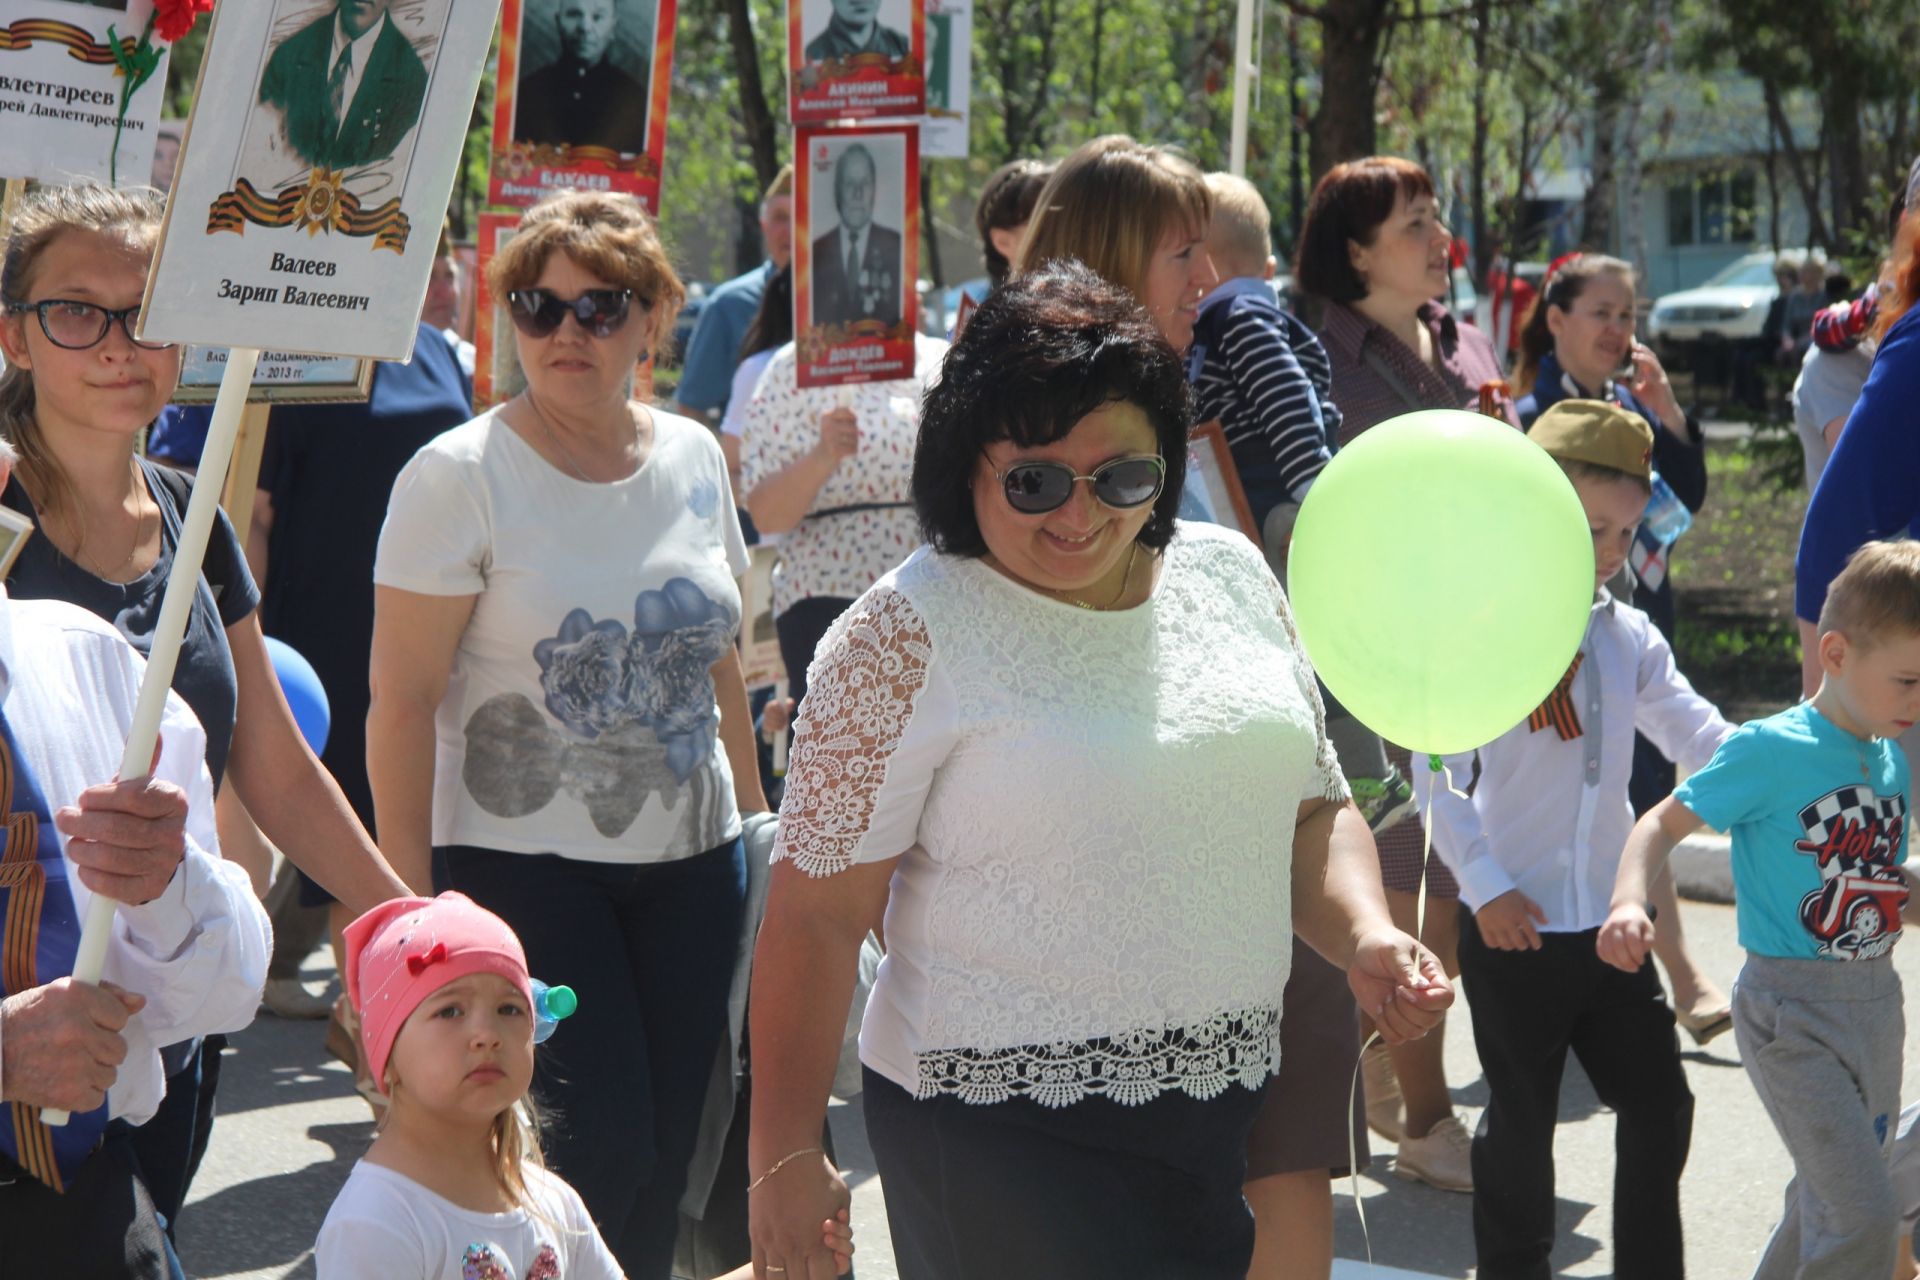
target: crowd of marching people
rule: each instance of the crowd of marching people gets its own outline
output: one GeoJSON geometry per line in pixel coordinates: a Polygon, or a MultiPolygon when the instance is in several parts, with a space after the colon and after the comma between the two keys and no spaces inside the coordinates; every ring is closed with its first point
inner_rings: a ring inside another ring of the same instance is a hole
{"type": "Polygon", "coordinates": [[[826,1121],[830,1097],[861,1098],[900,1275],[1327,1280],[1336,1180],[1369,1162],[1368,1130],[1395,1145],[1394,1173],[1470,1197],[1482,1280],[1542,1280],[1553,1272],[1555,1116],[1569,1051],[1616,1116],[1615,1271],[1642,1280],[1684,1275],[1680,1189],[1694,1115],[1676,1031],[1702,1044],[1730,1030],[1796,1172],[1757,1277],[1915,1278],[1912,1113],[1902,1115],[1900,983],[1889,958],[1904,910],[1910,752],[1920,737],[1920,451],[1904,412],[1920,395],[1920,216],[1895,207],[1887,267],[1863,298],[1809,314],[1795,402],[1813,491],[1794,584],[1807,661],[1802,703],[1738,728],[1694,689],[1675,655],[1674,530],[1709,500],[1704,433],[1635,329],[1633,266],[1595,252],[1554,264],[1506,354],[1445,306],[1453,241],[1432,174],[1391,156],[1337,164],[1313,189],[1292,265],[1311,323],[1276,295],[1272,219],[1254,187],[1167,149],[1115,135],[993,174],[975,218],[991,289],[949,338],[916,337],[912,375],[841,391],[801,387],[793,332],[792,175],[782,171],[759,206],[767,261],[709,295],[670,405],[635,399],[635,371],[666,351],[687,293],[655,223],[632,197],[574,192],[541,200],[484,269],[510,320],[525,389],[476,415],[445,262],[410,365],[379,365],[366,404],[276,409],[251,521],[216,521],[150,778],[115,781],[119,749],[193,485],[192,415],[171,409],[181,352],[134,336],[164,203],[145,191],[42,186],[15,213],[0,268],[0,502],[35,524],[0,595],[0,779],[9,906],[0,977],[0,1275],[184,1276],[173,1234],[216,1116],[222,1043],[257,1007],[321,1019],[378,1123],[317,1238],[320,1277],[667,1277],[691,1255],[700,1275],[817,1280],[854,1269],[857,1229],[826,1121]],[[1362,725],[1314,675],[1284,589],[1293,520],[1339,449],[1382,423],[1422,410],[1472,410],[1528,435],[1567,475],[1593,535],[1591,612],[1573,664],[1532,717],[1438,771],[1362,725]],[[1666,854],[1702,824],[1731,832],[1744,968],[1730,996],[1691,955],[1666,854]],[[771,602],[790,698],[749,691],[737,646],[750,545],[778,547],[771,602]],[[1219,422],[1253,521],[1243,532],[1185,518],[1191,431],[1219,422]],[[1490,1098],[1474,1130],[1456,1112],[1442,1042],[1461,985],[1490,1098]],[[76,923],[95,894],[121,903],[103,987],[71,981],[76,923]],[[317,735],[284,697],[271,638],[309,659],[333,711],[317,735]],[[301,960],[328,935],[344,989],[331,1007],[299,988],[301,960]],[[790,768],[774,777],[768,744],[791,733],[790,768]]]}

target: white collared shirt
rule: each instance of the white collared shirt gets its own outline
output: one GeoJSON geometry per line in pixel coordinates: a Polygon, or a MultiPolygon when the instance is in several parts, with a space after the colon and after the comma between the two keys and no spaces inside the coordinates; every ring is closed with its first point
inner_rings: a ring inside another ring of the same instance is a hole
{"type": "MultiPolygon", "coordinates": [[[[368,31],[351,41],[353,51],[346,78],[340,115],[343,121],[350,112],[352,103],[376,42],[389,18],[384,12],[368,31]]],[[[326,72],[328,83],[343,51],[349,42],[337,15],[332,28],[333,37],[326,72]]]]}
{"type": "Polygon", "coordinates": [[[1672,760],[1692,771],[1703,767],[1733,728],[1677,671],[1669,645],[1645,613],[1602,592],[1594,605],[1580,651],[1585,656],[1569,690],[1583,733],[1564,742],[1552,725],[1535,731],[1524,722],[1482,749],[1442,758],[1457,790],[1467,791],[1476,753],[1481,771],[1470,800],[1434,785],[1430,769],[1416,767],[1415,789],[1424,801],[1431,791],[1434,851],[1454,873],[1467,906],[1475,910],[1516,887],[1546,911],[1544,931],[1575,932],[1599,927],[1608,915],[1618,865],[1634,821],[1628,794],[1637,729],[1672,760]]]}
{"type": "MultiPolygon", "coordinates": [[[[189,803],[186,854],[162,896],[137,907],[119,904],[105,964],[105,978],[148,1000],[121,1032],[129,1052],[108,1095],[110,1116],[137,1124],[151,1118],[166,1091],[159,1047],[205,1035],[240,1030],[252,1021],[265,980],[271,927],[243,869],[218,857],[211,778],[204,761],[205,733],[179,695],[169,693],[161,727],[161,757],[154,776],[185,789],[189,803]]],[[[75,803],[80,791],[116,777],[146,663],[109,624],[77,606],[54,600],[11,601],[0,587],[0,701],[24,759],[52,812],[75,803]]],[[[84,921],[91,896],[69,863],[68,879],[77,913],[84,921]]],[[[65,975],[39,973],[42,984],[65,975]]]]}
{"type": "Polygon", "coordinates": [[[849,275],[849,284],[855,287],[860,285],[859,268],[864,262],[864,252],[871,230],[871,223],[866,227],[854,232],[843,224],[840,228],[843,270],[850,259],[854,263],[854,269],[849,275]]]}

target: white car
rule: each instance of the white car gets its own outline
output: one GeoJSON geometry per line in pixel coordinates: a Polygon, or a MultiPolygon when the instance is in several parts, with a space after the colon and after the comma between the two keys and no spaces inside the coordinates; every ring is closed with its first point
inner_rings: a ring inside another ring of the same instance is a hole
{"type": "Polygon", "coordinates": [[[1648,338],[1656,348],[1715,338],[1735,342],[1759,338],[1778,289],[1775,273],[1775,255],[1767,251],[1744,255],[1696,288],[1672,293],[1655,301],[1647,326],[1648,338]]]}

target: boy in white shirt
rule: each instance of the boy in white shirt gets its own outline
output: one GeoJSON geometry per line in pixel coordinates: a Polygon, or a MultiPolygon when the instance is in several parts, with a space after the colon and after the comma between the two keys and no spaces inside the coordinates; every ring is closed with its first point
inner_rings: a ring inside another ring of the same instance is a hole
{"type": "Polygon", "coordinates": [[[1445,787],[1433,789],[1434,848],[1456,875],[1465,912],[1458,951],[1490,1100],[1473,1142],[1474,1232],[1481,1280],[1548,1280],[1554,1231],[1553,1137],[1566,1052],[1576,1053],[1603,1103],[1616,1112],[1615,1273],[1641,1280],[1678,1280],[1684,1273],[1678,1186],[1689,1147],[1693,1104],[1678,1055],[1674,1015],[1651,968],[1626,974],[1601,962],[1594,948],[1633,819],[1628,793],[1636,729],[1690,770],[1703,766],[1733,729],[1676,669],[1668,644],[1643,612],[1611,596],[1603,585],[1624,563],[1650,494],[1651,430],[1643,418],[1609,403],[1566,399],[1543,413],[1529,434],[1568,472],[1590,521],[1596,558],[1595,599],[1586,634],[1568,674],[1533,716],[1491,744],[1445,761],[1457,788],[1478,772],[1470,798],[1445,787]]]}

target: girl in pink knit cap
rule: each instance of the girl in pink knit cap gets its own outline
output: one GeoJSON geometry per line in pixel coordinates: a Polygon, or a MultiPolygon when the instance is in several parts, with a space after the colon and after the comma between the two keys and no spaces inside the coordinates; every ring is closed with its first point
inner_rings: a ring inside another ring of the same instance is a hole
{"type": "Polygon", "coordinates": [[[542,1165],[536,1122],[527,1099],[533,1068],[535,1016],[531,983],[520,941],[503,921],[459,893],[390,900],[354,921],[346,930],[346,993],[359,1016],[371,1078],[390,1102],[374,1143],[352,1172],[327,1215],[316,1244],[321,1279],[464,1280],[617,1280],[622,1274],[575,1191],[542,1165]]]}
{"type": "MultiPolygon", "coordinates": [[[[315,1251],[321,1280],[625,1280],[577,1192],[542,1163],[537,1122],[527,1095],[532,1078],[536,1020],[532,987],[520,941],[502,919],[454,891],[435,898],[395,898],[360,917],[346,929],[346,992],[361,1021],[368,1068],[389,1104],[375,1141],[353,1170],[322,1225],[315,1251]]],[[[826,1245],[844,1258],[852,1253],[851,1231],[843,1221],[823,1222],[826,1245]]],[[[722,1280],[750,1280],[749,1267],[722,1280]]]]}

